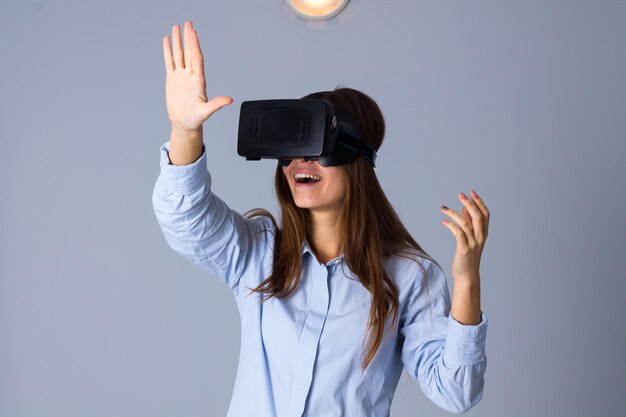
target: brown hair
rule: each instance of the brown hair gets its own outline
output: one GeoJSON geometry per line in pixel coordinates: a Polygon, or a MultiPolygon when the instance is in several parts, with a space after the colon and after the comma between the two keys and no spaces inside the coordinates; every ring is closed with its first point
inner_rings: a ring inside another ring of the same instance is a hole
{"type": "MultiPolygon", "coordinates": [[[[365,159],[359,157],[350,163],[338,166],[348,181],[347,191],[339,217],[341,250],[346,264],[372,296],[368,327],[370,346],[362,366],[363,370],[369,365],[381,343],[387,317],[392,314],[394,327],[398,317],[398,290],[383,267],[383,256],[398,255],[415,261],[425,273],[424,268],[410,252],[411,248],[416,249],[432,259],[412,237],[403,224],[382,190],[373,168],[365,159]]],[[[281,212],[282,229],[279,229],[271,213],[264,209],[254,209],[245,213],[245,217],[268,216],[276,227],[272,274],[251,291],[265,294],[263,300],[276,296],[280,298],[287,297],[297,288],[302,270],[302,247],[309,224],[309,214],[307,209],[301,209],[295,204],[287,181],[279,164],[275,176],[275,189],[281,212]]],[[[378,151],[383,141],[385,130],[385,122],[380,108],[368,95],[355,89],[338,87],[333,91],[324,91],[308,94],[302,99],[324,99],[331,102],[335,110],[351,113],[357,120],[362,139],[378,151]]]]}

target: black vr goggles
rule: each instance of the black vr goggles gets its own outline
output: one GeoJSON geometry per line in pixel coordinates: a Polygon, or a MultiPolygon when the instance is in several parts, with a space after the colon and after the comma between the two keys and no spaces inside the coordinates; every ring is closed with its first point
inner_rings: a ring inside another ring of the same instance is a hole
{"type": "Polygon", "coordinates": [[[335,111],[331,102],[323,99],[277,99],[275,100],[258,100],[242,102],[240,112],[237,153],[249,160],[278,159],[278,163],[283,166],[289,165],[292,159],[317,160],[323,166],[335,166],[349,163],[360,155],[375,167],[376,152],[374,148],[360,139],[359,125],[350,113],[335,111]]]}

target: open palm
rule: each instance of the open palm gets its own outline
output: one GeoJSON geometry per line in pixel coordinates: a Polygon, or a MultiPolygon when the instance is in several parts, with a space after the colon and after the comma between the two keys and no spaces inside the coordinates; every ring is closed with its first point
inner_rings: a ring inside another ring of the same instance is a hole
{"type": "Polygon", "coordinates": [[[228,96],[218,96],[209,101],[206,94],[206,83],[204,73],[204,60],[200,46],[197,31],[193,29],[191,20],[184,23],[184,50],[181,41],[180,25],[174,25],[172,29],[173,50],[168,36],[163,37],[163,48],[166,71],[166,103],[169,119],[173,126],[186,131],[194,131],[202,128],[202,123],[220,108],[233,102],[232,98],[228,96]]]}

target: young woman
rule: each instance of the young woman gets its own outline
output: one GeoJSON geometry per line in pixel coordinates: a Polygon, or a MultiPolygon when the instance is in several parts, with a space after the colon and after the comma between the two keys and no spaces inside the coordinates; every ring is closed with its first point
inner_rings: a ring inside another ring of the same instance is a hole
{"type": "MultiPolygon", "coordinates": [[[[457,246],[452,265],[454,293],[451,301],[444,271],[410,236],[382,191],[371,164],[361,157],[341,166],[322,166],[319,162],[296,159],[276,169],[275,186],[281,210],[280,228],[270,213],[260,208],[241,216],[212,192],[202,134],[202,123],[220,108],[234,101],[226,95],[208,100],[205,91],[204,64],[197,34],[188,20],[184,29],[184,51],[178,24],[172,27],[173,53],[168,35],[162,40],[166,69],[166,97],[168,114],[172,125],[171,138],[161,146],[161,171],[153,191],[153,208],[164,235],[171,248],[220,279],[232,289],[241,318],[241,345],[238,370],[228,416],[352,416],[388,416],[393,396],[403,368],[419,382],[422,392],[438,406],[455,413],[465,412],[482,398],[486,365],[485,345],[487,318],[480,308],[479,264],[488,229],[489,212],[481,197],[460,195],[462,213],[442,206],[441,210],[454,221],[442,221],[455,237],[457,246]],[[302,183],[302,176],[313,177],[314,182],[302,183]]],[[[358,90],[343,88],[304,96],[329,100],[336,110],[349,112],[357,119],[363,139],[378,151],[386,129],[381,111],[372,99],[358,90]]]]}

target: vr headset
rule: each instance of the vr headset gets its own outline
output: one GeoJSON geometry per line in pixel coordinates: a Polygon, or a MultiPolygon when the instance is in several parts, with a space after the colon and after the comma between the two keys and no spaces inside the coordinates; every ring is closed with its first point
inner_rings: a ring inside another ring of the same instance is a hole
{"type": "Polygon", "coordinates": [[[331,102],[323,99],[278,99],[274,100],[255,100],[242,102],[240,112],[237,153],[248,160],[277,159],[280,166],[288,166],[292,159],[317,160],[323,166],[334,166],[346,164],[361,156],[375,168],[376,152],[374,148],[360,139],[358,124],[351,114],[335,110],[331,102]]]}

